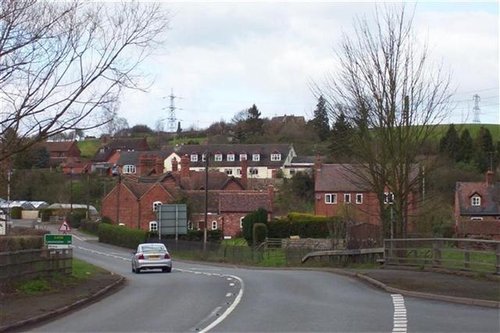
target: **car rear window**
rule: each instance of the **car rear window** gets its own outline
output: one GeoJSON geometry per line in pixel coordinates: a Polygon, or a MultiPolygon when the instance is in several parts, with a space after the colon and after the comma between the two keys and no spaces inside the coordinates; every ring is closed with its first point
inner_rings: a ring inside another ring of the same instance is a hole
{"type": "Polygon", "coordinates": [[[166,248],[162,245],[143,245],[142,247],[142,251],[145,252],[151,252],[158,251],[162,252],[166,251],[166,248]]]}

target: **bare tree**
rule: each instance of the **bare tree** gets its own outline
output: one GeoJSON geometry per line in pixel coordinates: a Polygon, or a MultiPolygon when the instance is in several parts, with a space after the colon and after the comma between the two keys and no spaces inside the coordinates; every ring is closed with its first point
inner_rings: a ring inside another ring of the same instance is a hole
{"type": "Polygon", "coordinates": [[[419,44],[413,30],[413,14],[409,15],[404,6],[385,6],[383,11],[376,9],[373,25],[365,18],[355,19],[355,33],[350,35],[345,33],[337,53],[340,70],[328,76],[324,84],[315,86],[317,96],[322,95],[327,98],[330,109],[330,116],[334,119],[342,113],[357,130],[348,140],[351,162],[361,167],[364,171],[357,169],[356,179],[362,178],[372,191],[377,193],[381,215],[386,236],[389,229],[393,230],[395,236],[406,236],[409,206],[422,180],[421,175],[416,168],[421,152],[420,148],[433,136],[436,126],[443,121],[448,106],[450,78],[440,69],[430,64],[426,45],[419,44]],[[394,200],[391,206],[393,218],[388,213],[387,199],[384,201],[384,192],[393,192],[394,200]]]}
{"type": "Polygon", "coordinates": [[[158,4],[142,4],[133,2],[113,3],[77,2],[57,2],[33,0],[1,0],[0,8],[0,162],[36,143],[56,134],[71,130],[90,130],[106,124],[116,116],[115,105],[123,88],[139,89],[138,80],[141,76],[137,66],[148,56],[155,46],[161,45],[163,32],[168,28],[168,16],[158,4]]]}

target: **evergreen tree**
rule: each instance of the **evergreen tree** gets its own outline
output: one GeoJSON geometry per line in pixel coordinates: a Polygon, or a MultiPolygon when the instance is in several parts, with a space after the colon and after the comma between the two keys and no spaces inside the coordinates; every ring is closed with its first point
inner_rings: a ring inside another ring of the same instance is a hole
{"type": "Polygon", "coordinates": [[[247,118],[245,122],[246,131],[251,134],[254,135],[262,135],[263,133],[263,127],[264,121],[259,117],[262,115],[254,103],[251,108],[247,110],[247,118]]]}
{"type": "Polygon", "coordinates": [[[321,96],[318,98],[318,102],[314,111],[314,117],[312,121],[312,125],[321,141],[325,141],[328,137],[330,133],[330,128],[326,102],[325,97],[321,96]]]}
{"type": "Polygon", "coordinates": [[[338,162],[344,158],[350,156],[350,142],[351,138],[354,133],[354,129],[348,121],[343,112],[341,112],[336,118],[335,122],[332,128],[330,139],[331,139],[330,149],[334,160],[338,162]]]}
{"type": "Polygon", "coordinates": [[[445,154],[449,157],[455,161],[457,160],[458,151],[460,142],[460,139],[457,131],[455,128],[454,124],[451,124],[448,129],[446,134],[440,141],[440,152],[445,154]]]}
{"type": "Polygon", "coordinates": [[[495,148],[494,150],[493,140],[491,134],[489,130],[482,125],[475,139],[474,146],[476,154],[474,158],[475,162],[478,167],[479,171],[483,173],[489,169],[493,163],[495,148]]]}
{"type": "Polygon", "coordinates": [[[474,143],[472,138],[468,129],[467,128],[462,131],[462,132],[460,136],[459,143],[459,149],[457,157],[457,161],[462,162],[468,163],[472,161],[474,153],[474,143]]]}

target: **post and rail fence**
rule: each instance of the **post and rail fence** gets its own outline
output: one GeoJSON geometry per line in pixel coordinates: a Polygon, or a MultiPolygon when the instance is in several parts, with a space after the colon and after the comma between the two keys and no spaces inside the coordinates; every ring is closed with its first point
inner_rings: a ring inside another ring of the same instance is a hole
{"type": "Polygon", "coordinates": [[[411,266],[415,266],[423,268],[427,267],[469,271],[484,273],[491,273],[500,275],[500,241],[490,240],[468,239],[442,238],[418,238],[410,239],[384,239],[384,265],[411,266]]]}

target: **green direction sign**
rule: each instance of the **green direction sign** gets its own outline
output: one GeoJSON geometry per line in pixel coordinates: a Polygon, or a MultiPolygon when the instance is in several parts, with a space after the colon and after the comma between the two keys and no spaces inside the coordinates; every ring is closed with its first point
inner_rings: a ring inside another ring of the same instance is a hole
{"type": "Polygon", "coordinates": [[[44,237],[45,245],[68,245],[68,246],[72,244],[72,235],[63,234],[45,234],[44,237]]]}

